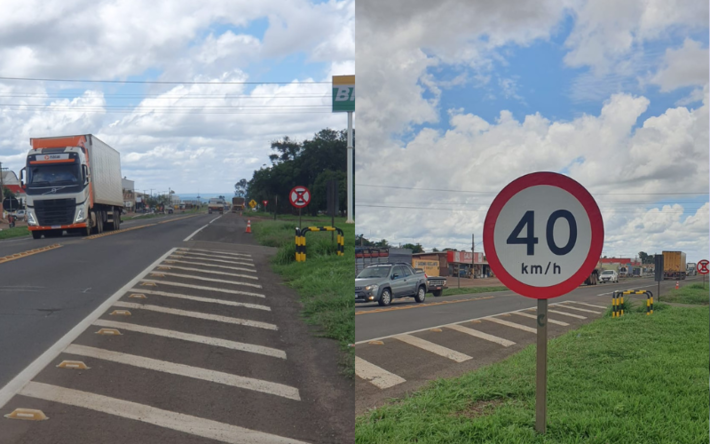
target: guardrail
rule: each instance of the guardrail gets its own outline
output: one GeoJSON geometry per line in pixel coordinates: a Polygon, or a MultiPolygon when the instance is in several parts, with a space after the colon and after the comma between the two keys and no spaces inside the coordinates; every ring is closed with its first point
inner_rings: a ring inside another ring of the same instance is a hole
{"type": "Polygon", "coordinates": [[[612,317],[620,317],[624,315],[623,305],[624,303],[624,295],[636,294],[647,295],[646,306],[646,315],[651,315],[653,312],[653,296],[651,291],[645,290],[629,290],[627,291],[614,291],[612,294],[612,317]]]}
{"type": "Polygon", "coordinates": [[[344,256],[344,231],[336,227],[324,226],[326,227],[318,227],[310,226],[302,229],[296,228],[296,234],[295,238],[296,250],[295,256],[296,262],[305,262],[306,258],[306,242],[305,233],[312,231],[333,231],[337,232],[337,256],[344,256]]]}

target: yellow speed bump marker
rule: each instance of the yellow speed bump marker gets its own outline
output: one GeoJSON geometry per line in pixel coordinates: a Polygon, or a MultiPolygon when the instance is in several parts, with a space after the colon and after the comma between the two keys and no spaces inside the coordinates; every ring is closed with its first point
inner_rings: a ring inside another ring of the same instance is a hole
{"type": "Polygon", "coordinates": [[[431,329],[430,330],[430,331],[435,332],[442,332],[442,329],[438,328],[433,328],[431,329]]]}
{"type": "Polygon", "coordinates": [[[122,335],[119,330],[111,328],[101,328],[100,330],[96,332],[96,334],[105,335],[122,335]]]}
{"type": "Polygon", "coordinates": [[[80,361],[65,360],[56,366],[59,368],[66,368],[75,369],[86,370],[90,368],[84,363],[85,362],[80,361]]]}
{"type": "Polygon", "coordinates": [[[21,408],[17,408],[11,414],[4,415],[6,418],[13,419],[31,420],[38,421],[45,420],[49,419],[41,410],[21,408]]]}
{"type": "Polygon", "coordinates": [[[126,310],[115,310],[109,314],[112,315],[116,315],[129,316],[131,315],[130,311],[126,310]]]}
{"type": "Polygon", "coordinates": [[[141,286],[149,286],[156,287],[157,285],[156,283],[152,282],[143,282],[142,281],[141,286]]]}
{"type": "Polygon", "coordinates": [[[161,270],[171,270],[171,267],[167,266],[158,266],[157,268],[161,270]]]}
{"type": "Polygon", "coordinates": [[[470,322],[474,323],[481,323],[481,321],[479,320],[474,320],[470,322]]]}
{"type": "Polygon", "coordinates": [[[154,272],[150,274],[153,276],[158,277],[165,277],[165,275],[161,273],[154,272]]]}
{"type": "Polygon", "coordinates": [[[136,293],[132,293],[129,297],[129,298],[146,299],[147,297],[143,294],[136,293]]]}
{"type": "Polygon", "coordinates": [[[502,314],[501,314],[498,316],[505,317],[510,317],[510,314],[506,313],[502,314]]]}
{"type": "Polygon", "coordinates": [[[175,261],[166,260],[165,263],[172,264],[176,263],[175,262],[175,261]]]}
{"type": "Polygon", "coordinates": [[[368,344],[373,345],[382,345],[384,344],[383,341],[371,341],[369,342],[368,343],[368,344]]]}

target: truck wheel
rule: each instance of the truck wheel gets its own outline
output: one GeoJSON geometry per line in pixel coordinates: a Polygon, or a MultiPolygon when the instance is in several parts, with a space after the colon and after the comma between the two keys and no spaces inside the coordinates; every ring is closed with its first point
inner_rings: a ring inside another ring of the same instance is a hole
{"type": "Polygon", "coordinates": [[[382,293],[378,302],[379,306],[386,306],[390,305],[391,301],[391,293],[389,289],[384,289],[382,293]]]}
{"type": "Polygon", "coordinates": [[[435,297],[439,297],[442,296],[443,292],[443,290],[435,290],[437,291],[433,291],[432,293],[435,297]]]}
{"type": "Polygon", "coordinates": [[[419,287],[415,296],[415,302],[420,303],[424,302],[426,294],[426,290],[424,286],[419,286],[419,287]]]}
{"type": "Polygon", "coordinates": [[[33,239],[40,239],[42,236],[42,232],[40,231],[31,231],[33,239]]]}

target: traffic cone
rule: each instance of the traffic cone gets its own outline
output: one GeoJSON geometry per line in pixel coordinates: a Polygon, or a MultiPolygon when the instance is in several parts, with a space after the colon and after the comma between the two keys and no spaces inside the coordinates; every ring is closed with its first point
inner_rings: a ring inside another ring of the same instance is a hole
{"type": "Polygon", "coordinates": [[[251,233],[250,219],[249,221],[248,219],[246,231],[244,232],[248,233],[251,233]]]}
{"type": "Polygon", "coordinates": [[[679,289],[679,281],[676,281],[676,284],[675,289],[679,289]]]}

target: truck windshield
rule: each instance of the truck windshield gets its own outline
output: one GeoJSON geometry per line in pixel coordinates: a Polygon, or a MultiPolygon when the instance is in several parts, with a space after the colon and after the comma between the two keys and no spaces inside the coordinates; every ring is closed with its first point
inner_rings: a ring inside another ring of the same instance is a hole
{"type": "Polygon", "coordinates": [[[363,270],[358,274],[357,278],[379,278],[388,276],[391,267],[370,267],[372,268],[367,268],[363,270]]]}
{"type": "Polygon", "coordinates": [[[75,164],[64,164],[62,165],[49,165],[35,166],[30,169],[29,180],[28,187],[41,187],[65,185],[80,185],[79,165],[75,164]]]}

